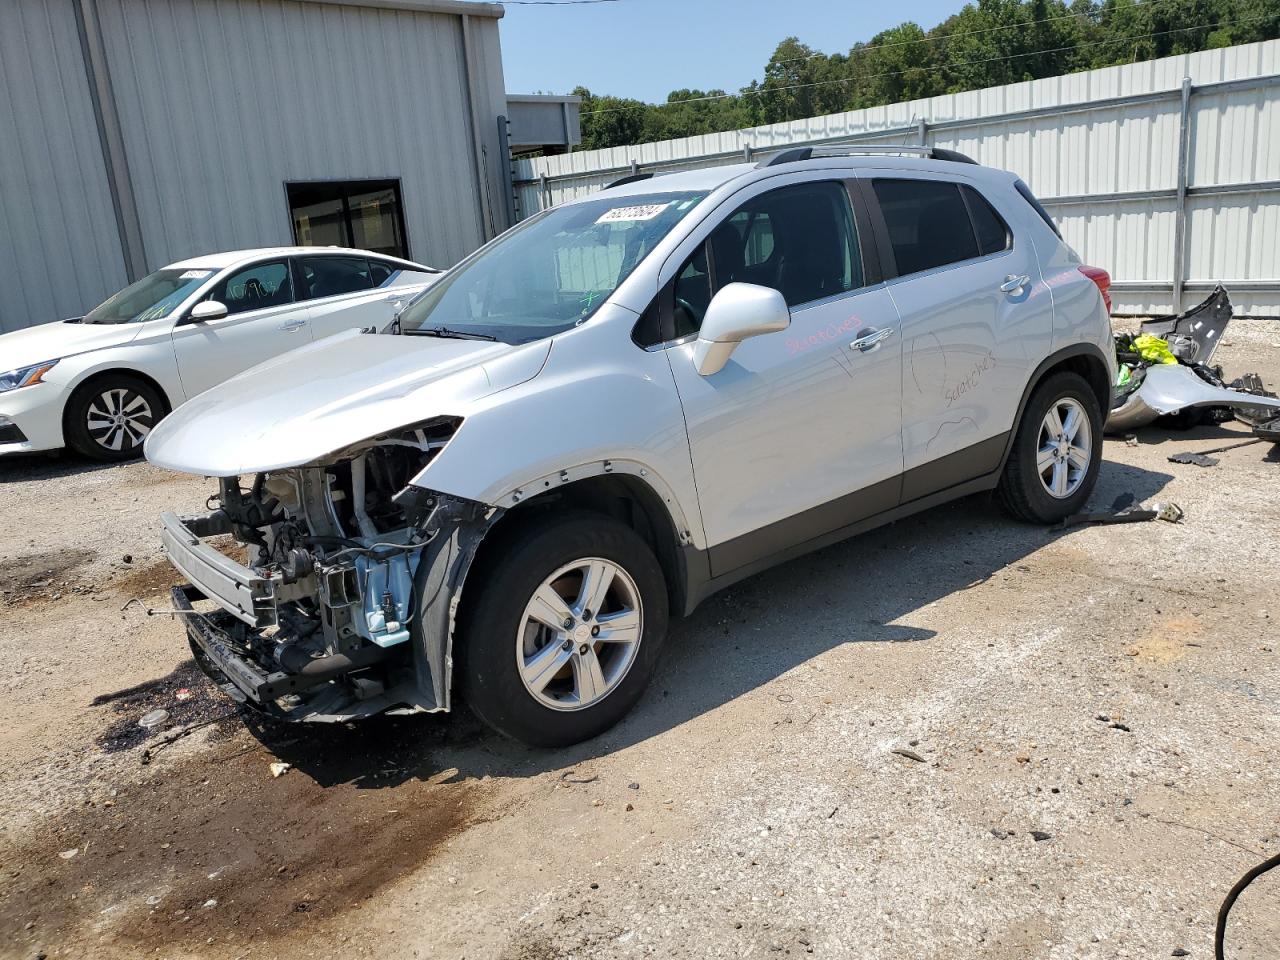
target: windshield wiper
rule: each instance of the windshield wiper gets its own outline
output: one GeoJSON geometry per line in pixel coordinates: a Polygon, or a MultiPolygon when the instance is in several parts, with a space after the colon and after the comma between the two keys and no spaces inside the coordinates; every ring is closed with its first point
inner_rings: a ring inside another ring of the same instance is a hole
{"type": "Polygon", "coordinates": [[[498,338],[492,335],[482,333],[458,331],[442,326],[437,328],[423,328],[405,329],[401,332],[412,335],[433,336],[433,337],[463,339],[497,342],[498,338]]]}

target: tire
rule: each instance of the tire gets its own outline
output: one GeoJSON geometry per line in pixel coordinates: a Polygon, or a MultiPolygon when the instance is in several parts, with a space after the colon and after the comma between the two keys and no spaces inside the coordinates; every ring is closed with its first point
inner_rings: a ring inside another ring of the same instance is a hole
{"type": "Polygon", "coordinates": [[[507,737],[538,747],[561,747],[589,739],[614,726],[638,701],[653,672],[668,626],[667,588],[661,568],[646,542],[632,529],[604,515],[576,512],[540,518],[508,538],[496,560],[469,575],[479,591],[465,598],[456,652],[462,697],[482,721],[507,737]],[[615,570],[600,611],[592,611],[584,600],[584,570],[599,575],[611,567],[615,570]],[[547,598],[547,590],[555,591],[550,603],[535,603],[535,593],[547,598]],[[632,626],[625,611],[638,612],[638,627],[632,626]],[[611,631],[618,635],[616,643],[600,639],[611,631]],[[530,608],[558,629],[529,615],[530,608]],[[624,641],[634,633],[634,646],[624,641]]]}
{"type": "Polygon", "coordinates": [[[64,420],[66,442],[73,450],[91,459],[110,462],[130,460],[141,455],[146,436],[165,414],[166,406],[160,394],[143,380],[124,375],[108,375],[84,384],[74,392],[65,409],[64,420]]]}
{"type": "Polygon", "coordinates": [[[1042,382],[1032,394],[1017,428],[1015,440],[998,487],[998,494],[1004,508],[1016,519],[1038,524],[1052,524],[1083,509],[1096,483],[1102,459],[1103,415],[1096,396],[1084,378],[1074,373],[1064,371],[1052,375],[1042,382]],[[1048,417],[1052,408],[1067,429],[1055,440],[1048,417]],[[1072,436],[1066,436],[1073,425],[1067,422],[1072,412],[1081,417],[1072,436]],[[1082,465],[1081,459],[1087,449],[1088,461],[1082,465]],[[1080,435],[1087,429],[1087,438],[1080,435]]]}

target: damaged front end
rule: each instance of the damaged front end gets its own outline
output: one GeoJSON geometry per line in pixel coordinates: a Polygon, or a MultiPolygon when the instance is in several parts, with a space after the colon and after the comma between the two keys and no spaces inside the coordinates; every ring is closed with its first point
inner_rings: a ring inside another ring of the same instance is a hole
{"type": "Polygon", "coordinates": [[[183,617],[197,664],[234,699],[285,720],[338,721],[380,713],[448,710],[453,622],[463,580],[482,537],[499,513],[496,508],[430,491],[413,483],[457,429],[457,421],[445,418],[362,443],[313,465],[256,474],[244,487],[241,478],[222,478],[215,510],[200,518],[163,515],[163,548],[188,583],[173,590],[175,608],[183,617]],[[229,536],[241,545],[250,560],[244,564],[220,551],[213,543],[229,536]]]}

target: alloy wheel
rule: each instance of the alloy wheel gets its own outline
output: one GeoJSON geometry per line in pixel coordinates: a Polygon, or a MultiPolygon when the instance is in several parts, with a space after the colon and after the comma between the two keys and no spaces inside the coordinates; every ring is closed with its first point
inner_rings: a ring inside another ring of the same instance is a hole
{"type": "Polygon", "coordinates": [[[1036,469],[1045,491],[1058,500],[1069,498],[1080,488],[1088,473],[1092,457],[1092,434],[1088,416],[1082,404],[1070,397],[1064,397],[1054,402],[1045,415],[1039,435],[1036,469]]]}
{"type": "Polygon", "coordinates": [[[637,657],[643,628],[643,612],[639,589],[627,571],[612,561],[596,558],[584,558],[562,566],[543,581],[525,608],[516,637],[517,668],[526,689],[542,705],[561,711],[580,710],[598,703],[620,685],[637,657]]]}
{"type": "Polygon", "coordinates": [[[156,422],[154,411],[145,397],[127,387],[114,387],[101,392],[88,406],[86,414],[86,428],[91,439],[104,449],[117,452],[133,449],[141,445],[156,422]]]}

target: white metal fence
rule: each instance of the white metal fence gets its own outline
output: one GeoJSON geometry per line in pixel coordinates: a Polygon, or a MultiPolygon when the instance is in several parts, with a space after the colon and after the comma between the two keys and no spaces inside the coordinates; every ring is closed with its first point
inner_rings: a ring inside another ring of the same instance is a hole
{"type": "Polygon", "coordinates": [[[791,146],[839,143],[911,143],[958,149],[984,164],[1016,172],[1032,187],[1060,224],[1065,237],[1086,260],[1112,272],[1116,313],[1149,314],[1178,309],[1222,281],[1229,289],[1238,314],[1280,317],[1280,39],[773,125],[667,141],[515,161],[512,175],[517,213],[522,218],[558,202],[598,190],[623,175],[642,171],[658,173],[755,160],[791,146]]]}

